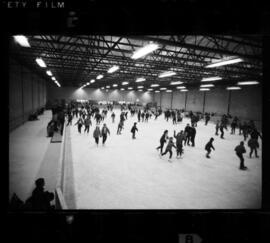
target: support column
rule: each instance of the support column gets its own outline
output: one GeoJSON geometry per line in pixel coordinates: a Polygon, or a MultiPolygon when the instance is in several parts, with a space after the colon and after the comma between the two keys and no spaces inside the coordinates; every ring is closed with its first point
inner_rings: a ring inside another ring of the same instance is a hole
{"type": "Polygon", "coordinates": [[[227,114],[231,113],[230,112],[231,100],[231,90],[229,90],[228,101],[227,114]]]}
{"type": "Polygon", "coordinates": [[[202,110],[203,114],[205,111],[205,102],[206,92],[204,92],[203,103],[203,112],[202,110]]]}
{"type": "Polygon", "coordinates": [[[171,94],[171,100],[170,109],[172,109],[173,96],[173,91],[171,94]]]}
{"type": "Polygon", "coordinates": [[[188,96],[186,91],[185,93],[185,109],[186,111],[187,98],[188,96]]]}
{"type": "Polygon", "coordinates": [[[162,92],[160,92],[160,106],[161,108],[162,98],[162,92]]]}

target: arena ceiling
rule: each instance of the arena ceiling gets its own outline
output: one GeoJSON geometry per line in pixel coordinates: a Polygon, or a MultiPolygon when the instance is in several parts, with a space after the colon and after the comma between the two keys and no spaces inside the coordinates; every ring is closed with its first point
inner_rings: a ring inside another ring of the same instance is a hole
{"type": "Polygon", "coordinates": [[[61,35],[28,35],[27,37],[31,47],[23,47],[17,44],[12,38],[10,44],[10,56],[49,78],[44,72],[49,69],[62,87],[70,86],[75,87],[80,87],[94,78],[95,82],[90,84],[88,88],[100,88],[107,85],[118,84],[118,88],[122,87],[122,82],[129,82],[129,87],[133,87],[136,91],[138,84],[135,79],[142,77],[146,79],[143,83],[144,89],[148,88],[153,84],[160,84],[160,86],[172,89],[177,88],[169,83],[173,81],[182,81],[186,87],[200,85],[202,78],[213,77],[219,76],[223,78],[215,83],[215,85],[233,85],[239,81],[246,81],[255,80],[261,82],[262,78],[262,39],[258,36],[228,36],[212,35],[205,36],[179,35],[153,36],[149,35],[145,36],[112,36],[90,35],[67,36],[61,35]],[[155,43],[159,45],[159,49],[141,58],[134,60],[131,57],[135,51],[150,43],[155,43]],[[244,62],[212,68],[205,67],[215,61],[233,57],[242,58],[244,62]],[[166,78],[159,78],[158,75],[166,71],[174,71],[177,75],[166,78]],[[41,57],[47,65],[46,69],[39,67],[34,59],[41,57]],[[107,73],[108,69],[115,65],[119,66],[119,70],[113,73],[107,73]],[[101,79],[95,79],[101,73],[104,77],[101,79]]]}

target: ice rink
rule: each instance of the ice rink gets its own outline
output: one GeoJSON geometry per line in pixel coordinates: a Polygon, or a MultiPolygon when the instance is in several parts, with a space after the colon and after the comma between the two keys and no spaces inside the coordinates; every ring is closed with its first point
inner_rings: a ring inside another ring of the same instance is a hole
{"type": "Polygon", "coordinates": [[[71,140],[70,152],[72,159],[75,206],[78,209],[256,209],[261,207],[261,171],[262,167],[261,156],[261,140],[259,139],[260,148],[258,154],[260,158],[249,158],[249,148],[246,140],[245,145],[247,152],[244,156],[248,171],[239,170],[239,160],[234,151],[235,147],[243,140],[243,136],[238,135],[238,128],[235,135],[231,135],[229,126],[228,132],[225,130],[224,140],[214,135],[215,131],[214,124],[210,122],[206,127],[203,121],[198,123],[195,141],[195,147],[184,146],[184,153],[180,159],[176,159],[176,152],[173,148],[172,163],[168,162],[169,153],[159,159],[159,154],[155,148],[159,145],[159,140],[165,129],[169,129],[169,136],[173,136],[173,131],[183,130],[187,123],[190,123],[190,119],[184,118],[183,122],[173,125],[171,120],[166,122],[163,114],[156,120],[152,117],[148,123],[138,123],[137,139],[133,140],[130,130],[134,122],[137,122],[137,116],[131,117],[128,113],[128,119],[125,123],[122,135],[116,135],[119,118],[120,110],[115,110],[116,116],[115,123],[111,122],[111,112],[109,112],[105,122],[110,130],[111,134],[108,138],[105,147],[100,143],[97,148],[93,136],[93,131],[96,123],[92,120],[94,126],[91,126],[89,134],[79,134],[75,125],[77,118],[73,119],[73,125],[67,127],[66,132],[70,135],[65,138],[71,140]],[[215,137],[213,144],[216,150],[211,152],[211,160],[205,157],[206,152],[204,147],[211,137],[215,137]]]}

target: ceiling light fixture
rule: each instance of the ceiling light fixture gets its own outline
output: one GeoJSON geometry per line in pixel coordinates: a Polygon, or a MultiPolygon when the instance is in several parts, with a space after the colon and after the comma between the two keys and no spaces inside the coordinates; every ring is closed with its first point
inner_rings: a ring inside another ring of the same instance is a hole
{"type": "Polygon", "coordinates": [[[176,72],[170,71],[166,71],[168,72],[164,72],[158,75],[160,76],[157,77],[162,78],[176,75],[176,72]]]}
{"type": "Polygon", "coordinates": [[[157,44],[151,43],[135,51],[131,57],[133,59],[138,59],[158,49],[160,47],[157,44]]]}
{"type": "Polygon", "coordinates": [[[42,59],[43,58],[36,58],[36,61],[39,66],[43,68],[46,68],[47,67],[45,63],[42,59]]]}
{"type": "Polygon", "coordinates": [[[174,81],[176,82],[171,82],[170,85],[174,85],[183,84],[183,82],[179,81],[174,81]]]}
{"type": "Polygon", "coordinates": [[[119,68],[119,66],[114,66],[112,67],[106,72],[111,73],[112,73],[118,70],[119,68]]]}
{"type": "Polygon", "coordinates": [[[136,82],[142,82],[146,80],[145,78],[138,78],[137,77],[136,82]]]}
{"type": "Polygon", "coordinates": [[[227,65],[233,64],[241,62],[243,62],[243,59],[239,58],[234,59],[221,61],[207,65],[206,68],[210,68],[222,66],[227,65]]]}
{"type": "Polygon", "coordinates": [[[22,35],[15,35],[17,36],[13,36],[15,40],[20,46],[25,47],[31,47],[28,41],[27,37],[26,37],[22,35]]]}
{"type": "Polygon", "coordinates": [[[105,76],[102,75],[99,75],[95,78],[100,79],[101,79],[105,76]]]}
{"type": "Polygon", "coordinates": [[[218,77],[216,77],[203,78],[201,81],[203,82],[208,81],[212,81],[221,80],[222,78],[217,76],[218,77]]]}
{"type": "Polygon", "coordinates": [[[260,83],[257,81],[242,81],[244,82],[239,82],[236,84],[241,85],[255,85],[260,83]]]}
{"type": "Polygon", "coordinates": [[[230,86],[232,87],[228,87],[225,89],[230,90],[240,90],[242,88],[235,86],[230,86]]]}

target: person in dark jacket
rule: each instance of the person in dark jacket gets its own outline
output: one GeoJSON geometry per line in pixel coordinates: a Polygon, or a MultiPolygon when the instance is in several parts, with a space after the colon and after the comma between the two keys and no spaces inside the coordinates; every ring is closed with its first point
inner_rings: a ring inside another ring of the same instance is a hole
{"type": "Polygon", "coordinates": [[[174,136],[176,140],[177,156],[176,158],[180,158],[183,153],[183,142],[185,138],[183,130],[181,130],[176,136],[176,131],[174,131],[174,136]]]}
{"type": "Polygon", "coordinates": [[[104,145],[107,139],[107,135],[109,134],[110,136],[110,132],[105,123],[104,122],[101,132],[102,139],[103,137],[102,144],[104,145]]]}
{"type": "Polygon", "coordinates": [[[84,134],[85,132],[89,133],[89,128],[91,124],[92,126],[92,123],[90,117],[87,117],[84,121],[85,129],[84,130],[84,134]]]}
{"type": "Polygon", "coordinates": [[[221,133],[220,138],[224,139],[224,130],[225,126],[224,123],[221,123],[219,128],[221,133]]]}
{"type": "Polygon", "coordinates": [[[137,115],[138,119],[138,122],[140,122],[141,116],[141,110],[139,110],[137,115]]]}
{"type": "Polygon", "coordinates": [[[235,130],[237,125],[237,121],[234,119],[231,124],[231,134],[235,134],[235,130]]]}
{"type": "Polygon", "coordinates": [[[113,111],[111,115],[112,121],[113,124],[115,120],[115,113],[113,111]]]}
{"type": "Polygon", "coordinates": [[[67,119],[68,121],[67,126],[70,125],[72,125],[72,121],[73,117],[71,113],[71,111],[68,115],[67,119]]]}
{"type": "Polygon", "coordinates": [[[172,151],[172,147],[176,148],[176,147],[173,141],[173,137],[170,137],[169,141],[166,148],[165,152],[160,155],[162,156],[166,154],[169,152],[170,156],[169,155],[169,160],[167,161],[171,162],[172,155],[173,155],[172,151]]]}
{"type": "Polygon", "coordinates": [[[189,130],[190,134],[190,140],[192,144],[191,146],[195,147],[193,146],[195,146],[195,142],[196,130],[194,126],[196,125],[193,124],[190,128],[190,132],[189,130]]]}
{"type": "Polygon", "coordinates": [[[121,135],[121,131],[122,131],[124,127],[124,123],[123,120],[120,120],[119,125],[118,123],[117,135],[121,135]]]}
{"type": "Polygon", "coordinates": [[[248,134],[249,128],[247,122],[244,122],[243,126],[242,127],[242,128],[244,139],[245,142],[248,136],[248,134]]]}
{"type": "Polygon", "coordinates": [[[73,126],[78,125],[77,128],[78,126],[78,132],[81,133],[81,129],[83,125],[83,121],[82,118],[77,119],[79,120],[74,124],[75,125],[73,126]]]}
{"type": "Polygon", "coordinates": [[[190,135],[190,126],[191,125],[187,124],[184,131],[185,135],[185,139],[184,144],[185,146],[187,143],[188,147],[190,144],[189,144],[191,136],[190,135]]]}
{"type": "Polygon", "coordinates": [[[137,138],[135,136],[136,131],[138,131],[138,127],[137,129],[136,124],[137,124],[136,121],[131,129],[132,137],[133,139],[137,138]]]}
{"type": "Polygon", "coordinates": [[[208,113],[206,113],[205,118],[205,125],[207,125],[210,119],[210,114],[208,113]]]}
{"type": "Polygon", "coordinates": [[[93,133],[93,136],[98,147],[99,141],[99,137],[103,136],[101,134],[101,132],[99,126],[96,126],[96,128],[93,133]]]}
{"type": "Polygon", "coordinates": [[[220,135],[218,133],[220,126],[220,121],[218,120],[217,119],[215,128],[216,130],[215,135],[219,136],[217,135],[220,135]]]}
{"type": "Polygon", "coordinates": [[[255,152],[255,157],[258,158],[259,158],[258,154],[257,153],[257,148],[259,148],[259,144],[257,139],[253,138],[250,138],[248,142],[248,146],[250,147],[250,151],[249,155],[251,159],[253,152],[254,150],[255,152]]]}
{"type": "Polygon", "coordinates": [[[44,178],[40,178],[35,181],[36,188],[33,191],[31,197],[26,200],[26,209],[43,211],[50,210],[54,208],[50,203],[54,198],[54,193],[48,192],[49,191],[44,191],[45,182],[44,178]]]}
{"type": "Polygon", "coordinates": [[[248,168],[244,165],[244,161],[243,154],[246,153],[246,150],[244,146],[244,142],[242,141],[241,140],[240,145],[236,146],[235,149],[236,155],[239,157],[240,161],[240,165],[239,169],[244,170],[248,168]]]}
{"type": "Polygon", "coordinates": [[[144,122],[145,113],[143,111],[141,114],[142,122],[144,122]]]}
{"type": "Polygon", "coordinates": [[[163,134],[160,139],[160,146],[159,146],[155,149],[159,150],[160,148],[160,154],[164,153],[163,152],[163,150],[164,144],[165,144],[168,137],[168,130],[165,130],[163,134]]]}
{"type": "Polygon", "coordinates": [[[211,157],[209,156],[211,152],[211,147],[214,151],[215,149],[212,143],[213,143],[214,139],[215,138],[210,138],[210,141],[205,145],[205,149],[207,152],[206,157],[209,158],[211,157]]]}

